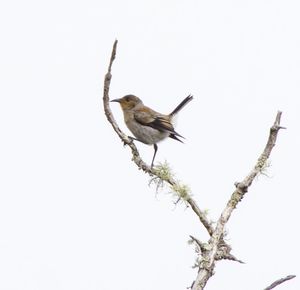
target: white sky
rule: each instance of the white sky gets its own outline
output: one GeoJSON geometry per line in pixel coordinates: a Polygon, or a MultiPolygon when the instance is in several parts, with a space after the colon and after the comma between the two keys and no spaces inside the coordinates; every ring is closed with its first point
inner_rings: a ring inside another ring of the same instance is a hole
{"type": "MultiPolygon", "coordinates": [[[[290,274],[299,275],[299,229],[300,99],[300,1],[206,1],[200,0],[166,1],[82,1],[58,0],[48,1],[1,1],[0,10],[1,45],[0,50],[1,101],[0,106],[1,137],[0,234],[0,289],[123,290],[186,289],[196,276],[196,270],[191,269],[196,255],[187,242],[190,233],[204,241],[209,237],[191,210],[179,205],[175,209],[167,189],[155,196],[155,187],[148,187],[149,178],[137,169],[131,161],[129,149],[124,147],[104,117],[102,103],[103,80],[114,39],[119,39],[117,58],[113,67],[111,99],[130,93],[140,96],[146,104],[162,112],[170,112],[189,92],[196,98],[182,112],[178,121],[177,131],[186,137],[186,145],[169,139],[159,145],[157,161],[168,160],[180,180],[189,185],[200,207],[209,210],[210,217],[216,220],[233,190],[235,181],[240,181],[253,166],[264,145],[278,109],[283,111],[282,124],[289,129],[280,132],[268,172],[271,178],[259,177],[233,215],[228,226],[228,240],[233,248],[233,254],[245,261],[245,265],[223,261],[217,264],[216,273],[207,285],[207,289],[262,289],[275,280],[290,274]]],[[[137,143],[144,160],[150,162],[153,152],[152,147],[137,143]]],[[[112,104],[112,109],[121,127],[127,133],[118,104],[112,104]]],[[[298,277],[279,288],[287,290],[300,288],[298,277]]]]}

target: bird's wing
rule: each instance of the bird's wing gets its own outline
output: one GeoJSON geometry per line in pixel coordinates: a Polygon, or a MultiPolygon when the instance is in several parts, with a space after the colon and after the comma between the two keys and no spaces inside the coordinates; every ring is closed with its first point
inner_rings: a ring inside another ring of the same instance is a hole
{"type": "Polygon", "coordinates": [[[171,118],[167,115],[163,115],[156,112],[146,107],[135,112],[134,115],[135,120],[142,125],[151,127],[158,130],[163,132],[167,132],[171,133],[172,136],[178,136],[184,138],[180,134],[175,131],[173,126],[171,122],[171,118]]]}

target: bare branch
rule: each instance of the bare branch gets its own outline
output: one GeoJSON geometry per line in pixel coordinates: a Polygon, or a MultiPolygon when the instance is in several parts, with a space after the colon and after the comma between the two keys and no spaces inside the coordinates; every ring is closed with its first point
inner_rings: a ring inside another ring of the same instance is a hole
{"type": "Polygon", "coordinates": [[[296,277],[296,275],[289,275],[285,277],[277,280],[271,284],[271,285],[264,289],[265,290],[270,290],[285,282],[286,281],[290,280],[296,277]]]}
{"type": "MultiPolygon", "coordinates": [[[[222,240],[221,240],[218,248],[218,252],[216,255],[215,260],[229,260],[244,264],[244,262],[238,259],[233,255],[230,253],[231,249],[231,247],[222,240]]],[[[202,242],[198,239],[191,235],[190,236],[191,240],[188,242],[196,244],[197,248],[196,252],[201,254],[202,255],[206,253],[210,248],[210,246],[208,243],[204,243],[202,242]]]]}
{"type": "Polygon", "coordinates": [[[207,218],[204,212],[201,210],[200,209],[195,201],[192,197],[188,197],[186,201],[191,207],[194,212],[195,212],[198,217],[200,221],[204,226],[208,232],[210,236],[212,235],[214,230],[212,226],[210,221],[207,218]]]}
{"type": "MultiPolygon", "coordinates": [[[[122,131],[117,124],[110,109],[109,102],[109,92],[110,84],[112,76],[111,72],[113,61],[115,60],[117,48],[117,39],[114,43],[110,59],[108,70],[105,76],[104,84],[103,101],[105,114],[109,122],[112,126],[114,130],[125,145],[128,145],[131,149],[132,155],[132,159],[138,167],[140,169],[141,169],[152,177],[155,176],[158,178],[161,178],[157,173],[155,169],[151,169],[142,159],[132,139],[130,138],[124,133],[122,131]]],[[[212,235],[214,229],[213,228],[210,221],[207,218],[205,213],[199,208],[195,202],[192,197],[188,196],[186,202],[190,205],[192,209],[198,217],[200,221],[204,226],[210,235],[212,235]]],[[[163,180],[170,185],[175,186],[179,184],[172,178],[168,178],[163,180]]]]}
{"type": "Polygon", "coordinates": [[[198,239],[191,235],[190,236],[191,240],[190,241],[196,244],[200,252],[202,252],[202,253],[206,251],[207,250],[206,248],[206,244],[202,242],[198,239]]]}
{"type": "Polygon", "coordinates": [[[245,264],[245,262],[241,261],[243,260],[238,259],[233,255],[229,253],[230,254],[227,254],[223,255],[222,259],[233,261],[243,264],[245,264]]]}
{"type": "Polygon", "coordinates": [[[236,190],[232,194],[216,225],[216,227],[211,237],[209,243],[212,249],[205,253],[202,258],[201,268],[200,268],[195,282],[193,286],[192,290],[200,290],[204,288],[208,280],[212,275],[214,270],[216,260],[219,248],[219,245],[224,233],[224,228],[237,204],[241,201],[248,189],[251,185],[256,176],[261,173],[270,155],[272,150],[275,145],[277,137],[279,130],[284,128],[280,126],[281,112],[279,111],[276,116],[275,121],[273,125],[270,130],[269,137],[266,145],[262,153],[258,159],[254,167],[249,174],[245,177],[243,181],[239,183],[236,183],[236,190]]]}

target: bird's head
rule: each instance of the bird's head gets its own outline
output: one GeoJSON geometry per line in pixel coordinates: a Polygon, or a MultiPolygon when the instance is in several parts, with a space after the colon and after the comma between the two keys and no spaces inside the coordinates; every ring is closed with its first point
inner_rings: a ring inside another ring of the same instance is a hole
{"type": "Polygon", "coordinates": [[[138,105],[141,104],[143,104],[141,100],[137,97],[133,95],[127,95],[123,97],[118,99],[111,100],[111,102],[116,102],[120,103],[122,109],[124,110],[128,110],[132,109],[138,105]]]}

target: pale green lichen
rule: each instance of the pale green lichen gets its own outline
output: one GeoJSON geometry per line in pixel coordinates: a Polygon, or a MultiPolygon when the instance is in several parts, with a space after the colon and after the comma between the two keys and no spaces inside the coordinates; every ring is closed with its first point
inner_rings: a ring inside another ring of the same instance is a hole
{"type": "Polygon", "coordinates": [[[180,201],[186,202],[190,197],[190,192],[191,192],[190,188],[186,185],[181,183],[175,179],[174,174],[166,160],[164,163],[159,163],[153,170],[155,176],[151,178],[151,179],[149,183],[150,186],[153,182],[156,186],[156,192],[158,192],[158,190],[163,188],[165,183],[166,182],[170,184],[170,193],[178,200],[174,203],[176,204],[180,201]]]}
{"type": "Polygon", "coordinates": [[[242,198],[244,193],[237,190],[232,194],[232,195],[229,201],[229,203],[232,208],[236,208],[236,207],[238,203],[242,198]]]}
{"type": "Polygon", "coordinates": [[[169,180],[173,179],[173,173],[167,161],[163,162],[165,163],[159,163],[153,170],[157,177],[163,180],[169,180]]]}
{"type": "Polygon", "coordinates": [[[180,182],[176,182],[175,184],[171,186],[172,193],[177,197],[183,200],[184,201],[188,200],[189,196],[190,198],[190,193],[191,191],[189,187],[185,184],[180,184],[180,182]]]}
{"type": "Polygon", "coordinates": [[[256,170],[259,171],[260,174],[266,175],[267,168],[268,169],[271,165],[270,159],[269,161],[266,156],[262,155],[258,160],[258,161],[255,167],[256,170]]]}
{"type": "Polygon", "coordinates": [[[149,184],[150,186],[153,182],[156,186],[156,191],[157,191],[164,186],[164,181],[169,181],[173,180],[173,174],[171,169],[166,160],[164,163],[159,163],[153,170],[156,176],[152,177],[149,182],[149,184]]]}
{"type": "Polygon", "coordinates": [[[270,160],[266,160],[262,166],[261,167],[259,171],[261,172],[259,173],[265,176],[269,177],[268,174],[268,168],[272,167],[271,166],[271,162],[270,160]]]}

